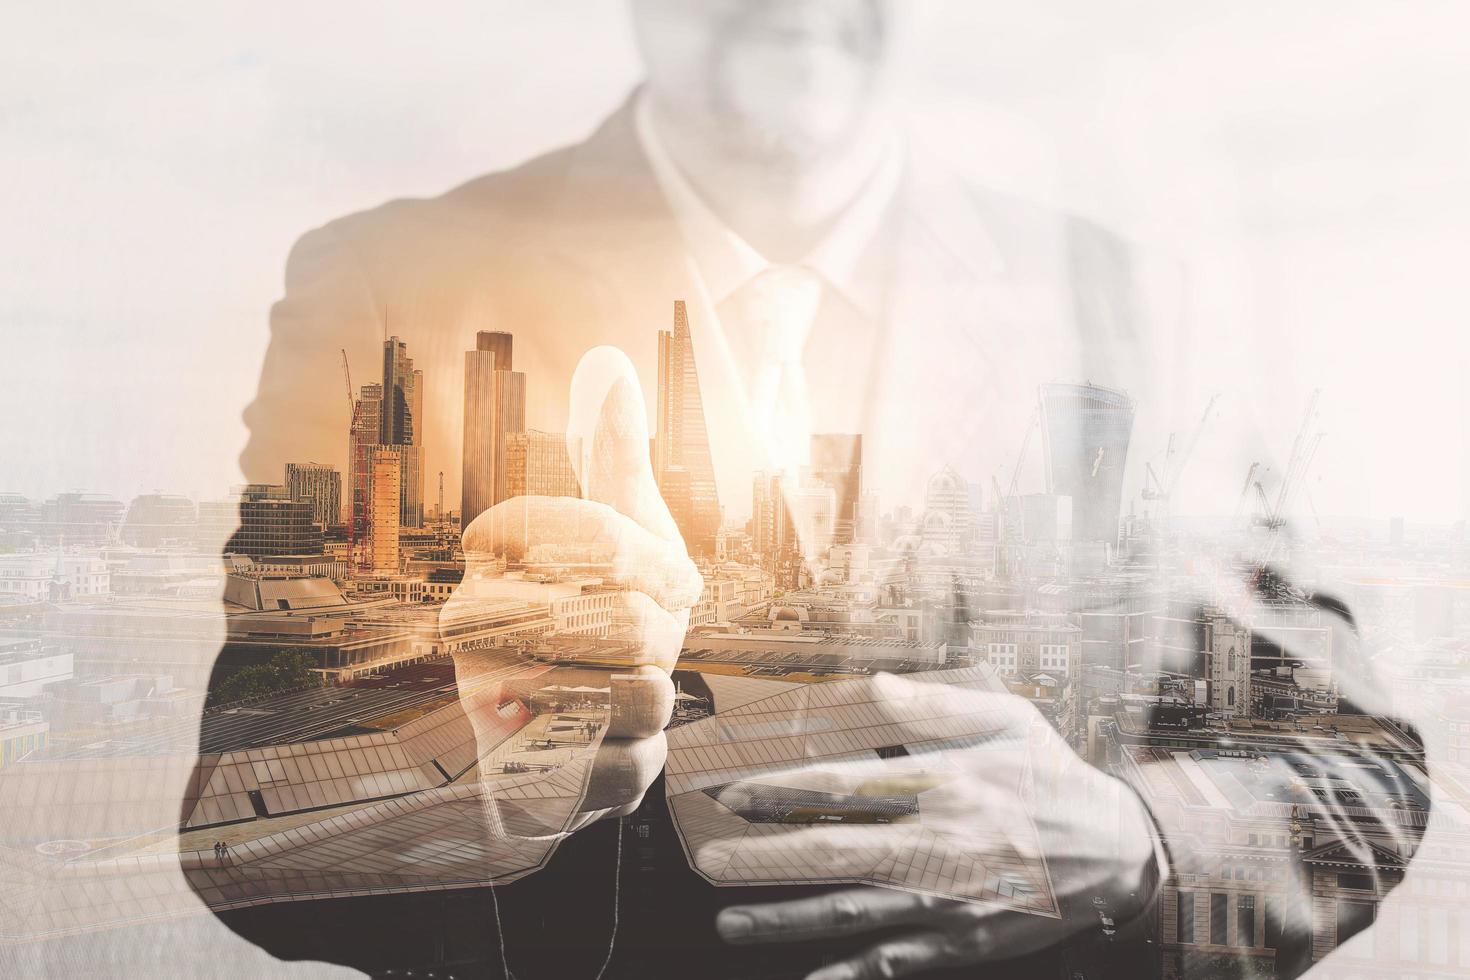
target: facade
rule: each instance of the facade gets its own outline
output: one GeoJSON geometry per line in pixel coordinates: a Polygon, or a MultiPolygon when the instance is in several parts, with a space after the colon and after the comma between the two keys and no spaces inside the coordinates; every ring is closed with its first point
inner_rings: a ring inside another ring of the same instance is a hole
{"type": "Polygon", "coordinates": [[[752,489],[751,543],[754,553],[761,558],[764,566],[769,568],[779,553],[788,549],[790,532],[789,519],[784,503],[781,476],[761,471],[754,474],[752,489]]]}
{"type": "Polygon", "coordinates": [[[287,463],[285,469],[285,484],[289,495],[294,499],[311,501],[313,510],[313,520],[325,528],[341,523],[341,474],[333,467],[326,464],[310,463],[287,463]]]}
{"type": "Polygon", "coordinates": [[[1109,581],[1089,581],[1065,592],[1062,598],[1082,629],[1081,661],[1084,665],[1122,670],[1144,666],[1155,652],[1153,632],[1156,617],[1164,607],[1164,600],[1146,579],[1125,579],[1109,581]]]}
{"type": "Polygon", "coordinates": [[[373,573],[392,574],[399,572],[400,493],[399,480],[402,472],[400,455],[397,449],[386,446],[377,446],[372,455],[371,478],[371,494],[368,511],[368,564],[373,573]]]}
{"type": "Polygon", "coordinates": [[[35,638],[0,639],[0,702],[21,701],[37,697],[44,693],[47,686],[69,680],[73,677],[74,654],[64,646],[50,646],[35,638]]]}
{"type": "Polygon", "coordinates": [[[68,542],[80,544],[99,544],[108,540],[123,520],[125,509],[121,502],[104,494],[85,492],[68,492],[58,494],[44,502],[40,511],[40,522],[36,529],[43,537],[63,539],[68,542]]]}
{"type": "Polygon", "coordinates": [[[30,710],[16,704],[0,703],[0,771],[16,763],[22,761],[34,753],[44,750],[46,746],[50,727],[39,711],[30,710]]]}
{"type": "Polygon", "coordinates": [[[1032,611],[994,611],[970,623],[971,645],[977,659],[985,659],[1003,677],[1042,672],[1061,678],[1073,676],[1078,673],[1081,629],[1071,623],[1065,615],[1032,611]]]}
{"type": "Polygon", "coordinates": [[[901,638],[892,624],[883,622],[814,624],[800,620],[801,611],[788,606],[772,610],[770,624],[766,629],[740,626],[738,632],[717,628],[692,632],[685,640],[686,657],[703,660],[774,665],[831,670],[856,667],[926,669],[945,665],[949,649],[943,641],[915,642],[901,638]]]}
{"type": "Polygon", "coordinates": [[[658,333],[657,431],[654,446],[654,472],[691,555],[712,556],[715,550],[715,538],[720,522],[720,509],[694,351],[684,301],[675,300],[673,330],[658,333]],[[666,485],[677,489],[672,502],[666,485]]]}
{"type": "Polygon", "coordinates": [[[1011,692],[1028,700],[1053,726],[1064,740],[1073,741],[1083,726],[1084,708],[1082,676],[1079,658],[1081,630],[1060,613],[1001,610],[987,613],[982,619],[969,623],[972,655],[976,661],[986,661],[1005,682],[1011,692]]]}
{"type": "Polygon", "coordinates": [[[1253,703],[1250,649],[1252,640],[1250,630],[1233,620],[1217,608],[1189,602],[1171,602],[1162,615],[1155,617],[1154,633],[1159,649],[1159,664],[1164,669],[1185,673],[1204,682],[1203,703],[1208,710],[1225,718],[1249,717],[1253,703]]]}
{"type": "Polygon", "coordinates": [[[1301,688],[1323,690],[1333,688],[1333,639],[1327,618],[1317,606],[1302,601],[1283,599],[1262,603],[1251,623],[1250,661],[1252,669],[1274,671],[1291,676],[1301,688]]]}
{"type": "Polygon", "coordinates": [[[1134,402],[1123,392],[1092,385],[1046,384],[1039,390],[1049,494],[1071,496],[1073,536],[1078,542],[1117,543],[1125,467],[1134,417],[1134,402]]]}
{"type": "Polygon", "coordinates": [[[348,572],[348,563],[343,559],[326,554],[316,555],[288,556],[268,556],[252,559],[250,568],[261,573],[286,574],[327,578],[340,585],[346,581],[348,572]]]}
{"type": "Polygon", "coordinates": [[[624,609],[625,603],[618,591],[607,589],[592,589],[576,594],[556,596],[549,601],[549,610],[554,623],[554,634],[606,637],[613,633],[619,611],[624,609]]]}
{"type": "Polygon", "coordinates": [[[11,492],[0,492],[0,528],[12,529],[22,526],[33,525],[40,519],[40,509],[35,503],[22,494],[11,492]]]}
{"type": "Polygon", "coordinates": [[[948,552],[957,550],[969,537],[973,516],[970,509],[970,490],[966,481],[951,467],[946,467],[930,477],[926,488],[925,509],[920,532],[922,544],[933,550],[948,552]]]}
{"type": "MultiPolygon", "coordinates": [[[[784,501],[792,530],[791,539],[791,550],[811,563],[824,563],[833,544],[838,503],[837,495],[833,488],[823,483],[813,484],[809,483],[794,489],[787,488],[784,501]]],[[[810,584],[799,579],[792,585],[810,584]]]]}
{"type": "Polygon", "coordinates": [[[250,485],[242,494],[238,509],[239,526],[227,545],[228,552],[256,558],[270,556],[321,555],[323,550],[322,528],[314,521],[311,501],[291,499],[281,485],[250,485]]]}
{"type": "Polygon", "coordinates": [[[581,497],[581,484],[573,467],[564,434],[529,430],[508,434],[505,440],[504,463],[504,489],[506,498],[528,495],[581,497]]]}
{"type": "Polygon", "coordinates": [[[524,374],[513,371],[513,336],[504,332],[479,331],[476,337],[476,348],[465,353],[461,518],[462,527],[468,527],[480,513],[513,494],[509,490],[505,468],[507,441],[516,434],[525,432],[526,379],[524,374]]]}
{"type": "Polygon", "coordinates": [[[832,488],[835,499],[835,509],[833,517],[833,544],[848,544],[857,539],[861,522],[860,504],[862,499],[862,435],[830,434],[812,434],[810,450],[810,474],[813,480],[832,488]]]}
{"type": "MultiPolygon", "coordinates": [[[[380,384],[365,384],[359,388],[359,395],[355,402],[349,438],[348,474],[349,486],[348,496],[350,540],[356,544],[367,541],[369,530],[373,449],[379,443],[382,409],[382,388],[380,384]]],[[[363,560],[355,555],[349,555],[350,560],[363,560]]]]}
{"type": "Polygon", "coordinates": [[[103,596],[110,592],[110,568],[99,554],[52,550],[0,556],[0,601],[42,602],[103,596]]]}
{"type": "Polygon", "coordinates": [[[138,547],[150,548],[180,544],[193,538],[197,515],[195,506],[188,498],[174,494],[150,493],[137,496],[130,502],[122,527],[122,538],[125,543],[138,547]]]}
{"type": "Polygon", "coordinates": [[[397,447],[400,461],[400,523],[404,526],[415,527],[422,526],[424,493],[422,395],[423,372],[415,369],[405,343],[395,336],[384,342],[382,383],[383,403],[378,440],[380,444],[397,447]]]}
{"type": "Polygon", "coordinates": [[[1260,740],[1232,727],[1226,747],[1181,748],[1171,734],[1135,735],[1119,754],[1119,774],[1134,786],[1163,825],[1180,829],[1168,841],[1175,872],[1164,882],[1153,929],[1161,955],[1160,975],[1170,978],[1203,975],[1290,977],[1331,954],[1385,913],[1385,920],[1333,960],[1355,976],[1447,975],[1412,967],[1448,962],[1444,951],[1435,957],[1424,926],[1427,910],[1383,906],[1383,899],[1402,881],[1407,861],[1428,820],[1424,772],[1390,757],[1415,757],[1393,734],[1364,728],[1349,744],[1279,734],[1260,740]]]}
{"type": "Polygon", "coordinates": [[[1051,494],[1029,494],[1020,497],[1021,524],[1021,540],[1027,544],[1048,543],[1065,543],[1070,541],[1072,536],[1072,507],[1070,498],[1051,494]]]}

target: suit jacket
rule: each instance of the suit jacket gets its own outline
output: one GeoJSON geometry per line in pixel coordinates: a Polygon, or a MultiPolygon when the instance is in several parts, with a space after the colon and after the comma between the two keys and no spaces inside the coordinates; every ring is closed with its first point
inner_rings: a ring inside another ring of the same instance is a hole
{"type": "MultiPolygon", "coordinates": [[[[674,220],[640,148],[627,104],[582,143],[467,183],[435,199],[397,201],[334,221],[305,235],[290,253],[285,296],[272,310],[271,339],[256,398],[244,414],[251,436],[241,461],[248,480],[275,482],[285,462],[307,459],[344,463],[349,419],[340,394],[340,349],[346,350],[360,380],[377,374],[384,336],[400,335],[425,376],[425,458],[445,461],[446,497],[457,498],[462,409],[462,360],[478,329],[508,330],[515,335],[515,368],[528,376],[527,419],[532,428],[563,431],[570,374],[584,351],[601,343],[621,347],[638,367],[645,392],[655,391],[656,332],[669,327],[671,300],[688,299],[715,459],[740,435],[724,431],[711,406],[731,378],[701,337],[710,323],[674,220]]],[[[997,380],[1009,377],[1028,337],[1073,337],[1076,359],[1038,380],[1090,380],[1143,393],[1159,373],[1139,353],[1158,348],[1142,335],[1127,246],[1094,224],[968,185],[918,157],[908,169],[876,242],[860,261],[861,276],[882,296],[881,366],[869,390],[854,392],[866,406],[865,464],[876,473],[884,444],[910,441],[916,428],[941,441],[929,453],[978,481],[1011,462],[1035,397],[1031,377],[1013,387],[1021,399],[997,397],[997,380]],[[951,393],[943,400],[914,397],[924,391],[951,393]]],[[[913,489],[894,477],[895,496],[913,489]]]]}
{"type": "MultiPolygon", "coordinates": [[[[270,343],[256,397],[245,414],[251,437],[240,462],[251,482],[276,482],[286,461],[322,460],[344,468],[349,420],[339,389],[340,353],[375,377],[385,335],[401,336],[425,376],[424,441],[427,459],[444,461],[449,500],[457,496],[464,356],[479,329],[509,330],[515,336],[515,369],[528,374],[527,424],[554,432],[565,427],[568,382],[581,354],[599,344],[616,344],[637,364],[645,392],[654,391],[657,330],[667,329],[672,300],[700,295],[675,222],[638,144],[630,105],[623,106],[584,142],[480,178],[432,199],[399,200],[334,221],[303,236],[289,256],[285,295],[272,310],[270,343]]],[[[1084,380],[1129,390],[1142,405],[1160,405],[1173,342],[1145,323],[1135,293],[1134,255],[1122,241],[1090,222],[983,190],[916,161],[906,173],[876,243],[862,259],[862,275],[883,299],[872,382],[846,394],[860,403],[866,467],[906,491],[943,462],[962,464],[976,480],[1011,462],[1032,402],[1014,403],[1040,380],[1084,380]],[[1042,372],[1011,370],[1020,361],[1042,372]]],[[[505,889],[495,917],[506,916],[508,941],[534,957],[570,956],[595,970],[607,921],[615,824],[580,833],[561,848],[548,869],[505,889]]],[[[624,924],[627,947],[619,969],[687,975],[690,957],[704,956],[699,969],[748,976],[781,976],[780,963],[798,975],[814,954],[762,953],[745,960],[713,951],[712,915],[717,906],[750,896],[717,896],[674,855],[655,859],[630,889],[644,924],[624,924]],[[656,956],[665,938],[681,956],[659,968],[656,956]]],[[[286,943],[283,919],[228,919],[255,940],[286,954],[353,962],[352,950],[286,943]]],[[[702,384],[717,392],[737,379],[696,336],[702,384]]],[[[1017,966],[1018,975],[1077,967],[1075,950],[1017,966]]],[[[711,417],[714,456],[743,437],[711,417]]],[[[655,786],[640,819],[667,820],[655,786]]],[[[690,306],[697,333],[713,311],[690,306]]]]}

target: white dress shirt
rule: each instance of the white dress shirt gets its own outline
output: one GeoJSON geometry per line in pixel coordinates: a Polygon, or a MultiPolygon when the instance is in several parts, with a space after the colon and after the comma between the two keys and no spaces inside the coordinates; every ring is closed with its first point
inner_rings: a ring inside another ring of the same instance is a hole
{"type": "Polygon", "coordinates": [[[691,325],[722,504],[730,516],[744,515],[749,507],[749,478],[755,470],[794,472],[805,459],[811,431],[862,432],[863,397],[850,378],[866,378],[877,357],[884,311],[881,284],[864,270],[864,262],[878,238],[902,180],[906,151],[898,132],[888,133],[875,170],[814,248],[798,263],[774,264],[718,217],[677,167],[657,132],[646,93],[635,103],[635,124],[639,142],[677,225],[699,295],[690,297],[691,325]],[[789,302],[766,294],[785,283],[793,285],[789,302]],[[807,293],[814,280],[822,293],[815,304],[807,293]],[[753,297],[766,311],[750,317],[753,297]]]}

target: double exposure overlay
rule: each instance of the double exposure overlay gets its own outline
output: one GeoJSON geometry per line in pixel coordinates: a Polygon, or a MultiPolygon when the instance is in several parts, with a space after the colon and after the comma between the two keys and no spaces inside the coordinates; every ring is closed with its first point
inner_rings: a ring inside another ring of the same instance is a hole
{"type": "MultiPolygon", "coordinates": [[[[215,449],[198,436],[209,399],[148,414],[166,449],[128,453],[141,476],[85,491],[45,486],[12,456],[15,491],[0,493],[0,968],[7,975],[801,978],[1443,977],[1470,973],[1469,566],[1463,493],[1451,491],[1466,456],[1463,343],[1449,339],[1406,374],[1409,327],[1367,319],[1386,254],[1322,288],[1313,264],[1375,236],[1339,217],[1262,253],[1207,228],[1185,250],[976,172],[989,144],[958,127],[937,150],[914,120],[969,91],[941,73],[920,90],[905,82],[931,52],[935,12],[885,0],[636,0],[606,15],[627,37],[578,28],[574,9],[532,12],[587,49],[626,45],[640,76],[590,132],[445,189],[367,198],[295,239],[262,356],[240,362],[253,395],[219,413],[221,433],[243,409],[241,472],[198,486],[150,486],[215,449]],[[1222,268],[1251,266],[1277,286],[1258,295],[1220,289],[1222,268]],[[1303,324],[1331,319],[1327,343],[1303,324]]],[[[1265,240],[1288,186],[1321,218],[1321,188],[1284,165],[1279,184],[1242,176],[1240,222],[1265,240]]],[[[1243,35],[1162,10],[1134,12],[1156,43],[1223,51],[1243,35]]],[[[949,23],[948,50],[989,52],[997,79],[1020,62],[971,13],[949,23]]],[[[1427,234],[1362,164],[1353,171],[1385,228],[1427,234]]],[[[1219,132],[1304,155],[1312,135],[1278,132],[1244,113],[1219,132]]],[[[1088,52],[1087,12],[1060,5],[1046,37],[1088,52]]],[[[571,90],[583,55],[526,48],[571,90]]],[[[191,377],[227,377],[204,347],[169,355],[191,377]]],[[[109,366],[135,388],[168,383],[141,358],[109,366]]],[[[56,457],[98,457],[101,441],[80,424],[56,457]]],[[[371,137],[386,162],[430,127],[371,137]]],[[[1014,105],[1054,112],[1059,83],[1028,90],[1014,105]]],[[[1231,182],[1218,174],[1169,193],[1201,201],[1231,182]]],[[[1358,30],[1380,14],[1323,11],[1323,21],[1358,30]]],[[[1101,149],[1064,172],[1103,170],[1101,149]]]]}

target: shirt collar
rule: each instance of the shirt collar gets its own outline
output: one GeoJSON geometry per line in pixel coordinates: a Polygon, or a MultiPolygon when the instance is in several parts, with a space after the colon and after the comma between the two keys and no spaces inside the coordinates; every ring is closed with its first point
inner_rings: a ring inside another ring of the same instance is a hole
{"type": "MultiPolygon", "coordinates": [[[[674,216],[680,233],[713,303],[718,304],[773,264],[723,222],[702,199],[672,159],[654,127],[647,91],[638,93],[634,109],[636,134],[657,182],[674,216]]],[[[903,144],[896,134],[891,137],[879,165],[854,202],[842,214],[817,246],[800,263],[816,272],[860,311],[876,317],[878,301],[874,291],[859,275],[859,263],[878,234],[901,181],[905,155],[903,144]]]]}

